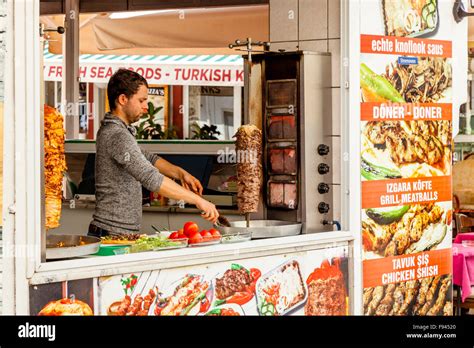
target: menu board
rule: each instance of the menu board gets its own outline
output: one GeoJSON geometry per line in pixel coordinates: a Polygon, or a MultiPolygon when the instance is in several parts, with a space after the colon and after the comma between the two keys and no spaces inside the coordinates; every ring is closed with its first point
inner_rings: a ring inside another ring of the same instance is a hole
{"type": "Polygon", "coordinates": [[[452,11],[448,9],[450,2],[431,0],[401,0],[365,1],[361,4],[360,68],[360,96],[361,202],[362,206],[361,223],[363,254],[363,310],[365,315],[452,315],[452,261],[451,250],[452,226],[452,166],[453,74],[452,11]]]}

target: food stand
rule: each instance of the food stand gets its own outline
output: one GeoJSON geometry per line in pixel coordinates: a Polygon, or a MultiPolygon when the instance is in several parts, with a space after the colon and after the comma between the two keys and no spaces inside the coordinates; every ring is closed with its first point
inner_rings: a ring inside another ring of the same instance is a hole
{"type": "MultiPolygon", "coordinates": [[[[301,234],[274,238],[254,239],[245,242],[150,251],[103,257],[94,256],[55,261],[46,261],[46,233],[44,229],[42,117],[27,117],[39,113],[41,102],[40,44],[37,36],[38,6],[9,2],[10,26],[7,66],[13,67],[7,74],[5,114],[14,116],[5,120],[5,128],[14,130],[6,136],[6,163],[14,164],[5,168],[4,241],[5,245],[4,278],[13,280],[4,284],[4,313],[42,315],[67,313],[105,315],[303,315],[388,314],[394,311],[393,296],[416,288],[417,295],[422,279],[439,276],[433,291],[440,295],[425,302],[427,313],[435,304],[449,307],[450,247],[449,205],[446,198],[450,191],[450,160],[439,177],[418,176],[443,203],[441,216],[429,222],[444,224],[444,237],[425,248],[411,239],[412,250],[389,254],[375,248],[382,228],[375,226],[375,231],[365,228],[369,218],[385,226],[398,222],[409,211],[404,208],[396,214],[392,209],[379,209],[401,205],[394,198],[380,199],[391,195],[386,189],[396,182],[412,182],[411,174],[366,178],[361,161],[366,144],[362,142],[368,122],[373,121],[374,111],[366,112],[368,107],[379,107],[388,102],[388,108],[407,108],[416,106],[405,95],[393,105],[386,96],[369,100],[375,93],[361,93],[361,64],[386,57],[382,67],[393,61],[389,54],[404,57],[416,66],[409,50],[370,52],[374,44],[365,40],[394,41],[393,32],[384,33],[383,24],[361,21],[368,8],[382,14],[386,10],[370,1],[352,1],[344,4],[342,11],[343,56],[342,79],[346,84],[341,97],[344,124],[342,136],[342,230],[333,231],[332,202],[326,190],[331,183],[327,176],[333,164],[333,156],[327,143],[330,136],[330,76],[329,54],[309,52],[268,53],[245,61],[244,122],[263,128],[264,160],[264,195],[259,208],[258,219],[277,220],[301,224],[301,234]],[[419,274],[421,266],[431,267],[426,272],[408,280],[412,283],[400,285],[398,269],[419,274]],[[272,133],[271,124],[297,124],[297,135],[283,125],[272,133]],[[411,265],[411,259],[423,260],[422,264],[411,265]],[[386,304],[387,313],[378,307],[386,304]],[[26,52],[25,43],[34,50],[26,52]]],[[[452,89],[441,105],[441,121],[450,122],[456,109],[465,97],[464,60],[453,55],[465,48],[465,23],[457,24],[452,17],[451,1],[440,1],[438,19],[443,25],[435,38],[399,38],[403,42],[431,45],[437,43],[449,52],[434,58],[455,59],[461,63],[452,64],[452,89]]],[[[398,314],[417,314],[412,310],[418,303],[412,297],[404,310],[398,314]]],[[[373,174],[388,174],[379,166],[374,165],[367,171],[373,174]]],[[[455,118],[447,131],[448,139],[456,129],[455,118]]],[[[397,127],[404,121],[393,117],[397,127]]],[[[421,195],[422,199],[412,203],[429,203],[421,195]]],[[[414,191],[405,184],[405,194],[414,191]]],[[[420,230],[424,236],[427,225],[420,230]]]]}

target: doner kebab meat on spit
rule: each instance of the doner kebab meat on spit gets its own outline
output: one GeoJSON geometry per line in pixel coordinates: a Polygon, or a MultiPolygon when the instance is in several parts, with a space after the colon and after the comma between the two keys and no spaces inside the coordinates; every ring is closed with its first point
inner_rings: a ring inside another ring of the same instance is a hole
{"type": "Polygon", "coordinates": [[[253,125],[243,125],[238,130],[236,134],[236,149],[238,156],[237,174],[238,184],[238,191],[237,200],[239,211],[242,214],[257,212],[262,182],[262,131],[253,125]]]}
{"type": "Polygon", "coordinates": [[[59,223],[61,211],[62,197],[62,189],[63,173],[67,170],[64,149],[64,139],[65,137],[63,125],[63,116],[55,109],[45,104],[44,109],[44,145],[45,159],[44,163],[45,187],[45,201],[46,229],[50,229],[59,227],[59,223]]]}

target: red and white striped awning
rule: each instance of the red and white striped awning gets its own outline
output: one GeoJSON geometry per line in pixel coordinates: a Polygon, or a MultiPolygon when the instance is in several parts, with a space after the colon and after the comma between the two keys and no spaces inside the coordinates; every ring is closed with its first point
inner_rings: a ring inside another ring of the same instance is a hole
{"type": "MultiPolygon", "coordinates": [[[[142,56],[138,55],[98,55],[82,54],[79,61],[80,68],[79,75],[81,82],[106,83],[115,71],[120,68],[126,68],[136,71],[145,77],[149,84],[168,85],[228,86],[243,86],[243,58],[239,55],[161,55],[157,56],[149,55],[142,56]]],[[[50,53],[45,49],[44,58],[44,81],[62,81],[62,64],[63,56],[50,53]]]]}

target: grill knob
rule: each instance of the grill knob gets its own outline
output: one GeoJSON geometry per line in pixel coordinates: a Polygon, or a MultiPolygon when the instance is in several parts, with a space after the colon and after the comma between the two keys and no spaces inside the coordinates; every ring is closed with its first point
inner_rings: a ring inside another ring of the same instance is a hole
{"type": "Polygon", "coordinates": [[[320,214],[327,214],[329,212],[330,208],[329,204],[328,204],[324,202],[320,202],[318,206],[318,210],[320,214]]]}
{"type": "Polygon", "coordinates": [[[324,183],[320,183],[318,186],[318,191],[321,195],[322,194],[328,193],[330,188],[328,184],[324,183]]]}
{"type": "Polygon", "coordinates": [[[324,163],[322,163],[318,165],[318,170],[319,174],[323,175],[328,173],[330,169],[328,165],[324,163]]]}
{"type": "Polygon", "coordinates": [[[319,155],[324,156],[328,155],[330,151],[330,150],[329,146],[324,144],[320,144],[318,147],[317,151],[319,155]]]}

